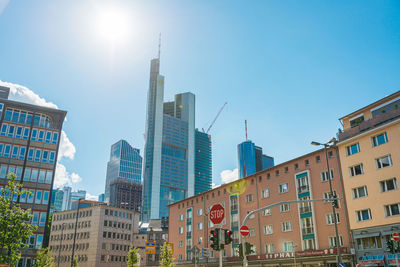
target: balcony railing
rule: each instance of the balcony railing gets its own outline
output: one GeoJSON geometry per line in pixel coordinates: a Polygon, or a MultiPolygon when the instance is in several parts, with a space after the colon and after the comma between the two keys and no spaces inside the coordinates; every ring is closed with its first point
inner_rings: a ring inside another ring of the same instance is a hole
{"type": "Polygon", "coordinates": [[[192,220],[191,218],[187,218],[187,224],[191,224],[192,220]]]}
{"type": "Polygon", "coordinates": [[[338,133],[338,137],[339,141],[342,141],[352,137],[362,132],[367,130],[378,126],[386,122],[396,119],[400,117],[400,108],[399,108],[381,114],[374,118],[361,122],[358,126],[344,130],[342,133],[338,133]]]}
{"type": "Polygon", "coordinates": [[[190,232],[188,232],[186,233],[187,237],[189,237],[190,238],[192,234],[191,230],[190,232]]]}
{"type": "Polygon", "coordinates": [[[302,206],[304,207],[300,207],[300,214],[304,214],[307,213],[312,212],[312,210],[311,206],[302,206]]]}
{"type": "Polygon", "coordinates": [[[309,190],[309,186],[307,185],[301,185],[303,186],[299,186],[298,189],[298,193],[302,193],[310,191],[309,190]]]}
{"type": "Polygon", "coordinates": [[[235,204],[231,205],[230,209],[231,207],[231,212],[237,211],[238,209],[238,204],[235,204]]]}
{"type": "Polygon", "coordinates": [[[306,228],[302,228],[302,231],[303,235],[307,235],[315,233],[314,232],[314,231],[313,227],[304,227],[306,228]]]}

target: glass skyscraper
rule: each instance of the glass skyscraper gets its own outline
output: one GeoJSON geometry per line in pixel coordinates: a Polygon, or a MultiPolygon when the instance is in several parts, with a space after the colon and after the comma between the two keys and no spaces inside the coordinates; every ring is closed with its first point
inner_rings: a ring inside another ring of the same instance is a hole
{"type": "Polygon", "coordinates": [[[195,134],[195,195],[206,191],[211,190],[212,180],[212,159],[211,140],[211,136],[206,133],[200,131],[196,129],[195,134]]]}
{"type": "Polygon", "coordinates": [[[170,102],[163,102],[164,92],[164,77],[159,74],[160,59],[156,58],[151,61],[149,90],[148,95],[146,126],[146,139],[143,170],[144,189],[143,194],[143,208],[142,217],[143,221],[148,221],[151,219],[158,219],[169,216],[168,205],[189,196],[193,196],[195,192],[195,97],[191,92],[175,95],[175,100],[170,102]]]}
{"type": "Polygon", "coordinates": [[[253,174],[257,172],[274,166],[274,158],[269,156],[263,155],[262,148],[257,146],[252,142],[252,141],[248,140],[243,142],[238,145],[238,153],[239,175],[239,179],[253,174]]]}

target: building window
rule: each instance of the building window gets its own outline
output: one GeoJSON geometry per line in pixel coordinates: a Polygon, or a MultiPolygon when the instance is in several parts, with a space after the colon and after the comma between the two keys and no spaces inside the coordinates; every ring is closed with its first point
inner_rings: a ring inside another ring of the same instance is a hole
{"type": "Polygon", "coordinates": [[[385,213],[387,217],[400,215],[400,205],[399,203],[395,203],[395,204],[386,205],[385,208],[385,213]]]}
{"type": "Polygon", "coordinates": [[[197,210],[197,215],[200,216],[203,214],[202,209],[201,208],[197,210]]]}
{"type": "Polygon", "coordinates": [[[178,232],[179,234],[183,234],[183,227],[179,227],[178,232]]]}
{"type": "Polygon", "coordinates": [[[248,203],[253,201],[253,195],[252,194],[248,194],[247,196],[246,194],[246,202],[248,203]]]}
{"type": "Polygon", "coordinates": [[[262,198],[268,198],[270,195],[270,191],[268,188],[261,191],[262,198]]]}
{"type": "Polygon", "coordinates": [[[303,240],[304,251],[305,250],[315,250],[316,248],[315,243],[315,239],[305,239],[307,240],[303,240]]]}
{"type": "Polygon", "coordinates": [[[305,160],[305,166],[309,166],[309,160],[305,160]]]}
{"type": "Polygon", "coordinates": [[[254,237],[255,235],[255,228],[250,228],[249,231],[249,237],[254,237]]]}
{"type": "Polygon", "coordinates": [[[360,164],[353,166],[349,168],[350,172],[350,176],[352,177],[363,174],[364,172],[363,168],[363,164],[360,164]]]}
{"type": "Polygon", "coordinates": [[[333,158],[333,152],[331,151],[328,152],[328,157],[331,158],[333,158]]]}
{"type": "Polygon", "coordinates": [[[370,209],[366,209],[362,210],[356,211],[357,217],[357,221],[359,221],[359,222],[368,220],[372,219],[371,213],[370,209]]]}
{"type": "Polygon", "coordinates": [[[284,193],[288,192],[289,188],[288,190],[288,183],[284,183],[286,184],[280,184],[279,187],[279,193],[284,193]]]}
{"type": "MultiPolygon", "coordinates": [[[[335,235],[334,237],[331,237],[333,236],[329,237],[329,244],[330,248],[336,248],[337,244],[335,235]]],[[[342,236],[339,236],[339,243],[340,241],[339,246],[342,247],[343,245],[343,241],[342,236]]]]}
{"type": "Polygon", "coordinates": [[[396,178],[392,178],[387,180],[381,181],[380,182],[381,192],[386,192],[398,189],[397,182],[396,178]]]}
{"type": "Polygon", "coordinates": [[[284,168],[286,174],[287,173],[289,172],[289,168],[287,167],[284,168]]]}
{"type": "Polygon", "coordinates": [[[269,208],[265,209],[263,211],[263,216],[267,216],[271,215],[271,209],[269,208]]]}
{"type": "Polygon", "coordinates": [[[276,176],[279,176],[279,170],[276,170],[275,174],[276,172],[276,176]]]}
{"type": "Polygon", "coordinates": [[[183,214],[180,214],[179,217],[179,221],[183,221],[183,214]]]}
{"type": "Polygon", "coordinates": [[[299,168],[298,164],[296,162],[295,166],[295,170],[298,170],[299,168]]]}
{"type": "Polygon", "coordinates": [[[270,225],[265,225],[264,228],[264,234],[266,235],[273,234],[273,228],[272,224],[268,224],[270,225]]]}
{"type": "Polygon", "coordinates": [[[286,212],[290,211],[290,204],[288,203],[284,204],[281,204],[280,207],[280,212],[286,212]]]}
{"type": "Polygon", "coordinates": [[[283,251],[286,252],[294,252],[294,242],[292,241],[285,241],[283,244],[283,251]]]}
{"type": "Polygon", "coordinates": [[[377,169],[385,168],[386,167],[391,166],[393,165],[391,155],[389,155],[376,159],[377,169]]]}
{"type": "Polygon", "coordinates": [[[359,143],[357,143],[346,147],[347,156],[349,156],[357,153],[360,152],[360,148],[359,143]]]}
{"type": "Polygon", "coordinates": [[[287,222],[282,222],[281,227],[282,225],[282,232],[287,232],[292,231],[292,225],[290,221],[285,221],[287,222]]]}
{"type": "Polygon", "coordinates": [[[357,117],[350,120],[350,124],[351,128],[358,126],[358,125],[364,121],[364,116],[362,113],[359,117],[358,115],[357,117]]]}
{"type": "Polygon", "coordinates": [[[357,247],[360,250],[369,249],[373,249],[382,248],[381,238],[378,236],[372,236],[374,237],[369,237],[356,239],[357,247]]]}
{"type": "Polygon", "coordinates": [[[179,241],[178,243],[178,247],[183,247],[183,241],[179,241]]]}
{"type": "Polygon", "coordinates": [[[198,230],[202,230],[203,228],[203,223],[201,222],[199,223],[198,224],[198,228],[197,226],[198,230]]]}
{"type": "MultiPolygon", "coordinates": [[[[326,217],[327,224],[330,225],[334,224],[334,218],[333,214],[327,214],[326,217]]],[[[339,223],[340,223],[340,220],[339,213],[336,213],[336,222],[339,223]]]]}
{"type": "Polygon", "coordinates": [[[353,198],[355,199],[368,196],[367,188],[366,186],[362,186],[362,187],[353,188],[353,198]]]}
{"type": "Polygon", "coordinates": [[[319,163],[320,163],[321,159],[319,155],[317,156],[316,157],[316,162],[319,163]]]}
{"type": "Polygon", "coordinates": [[[270,254],[274,253],[274,244],[265,244],[265,252],[266,254],[270,254]]]}
{"type": "MultiPolygon", "coordinates": [[[[329,177],[328,176],[328,171],[323,171],[325,172],[321,172],[321,178],[322,182],[328,181],[329,177]]],[[[334,177],[333,173],[334,173],[332,168],[331,170],[330,168],[330,179],[332,180],[334,177]]]]}
{"type": "Polygon", "coordinates": [[[372,137],[372,142],[374,147],[381,145],[388,142],[387,133],[385,133],[387,132],[383,133],[379,135],[372,137]]]}

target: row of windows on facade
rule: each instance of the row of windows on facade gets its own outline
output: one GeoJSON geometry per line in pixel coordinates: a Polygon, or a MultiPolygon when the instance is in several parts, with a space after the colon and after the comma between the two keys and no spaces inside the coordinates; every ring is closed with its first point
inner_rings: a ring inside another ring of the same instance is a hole
{"type": "Polygon", "coordinates": [[[107,227],[120,228],[122,229],[131,230],[131,226],[133,225],[130,224],[121,222],[113,221],[104,220],[104,226],[107,227]]]}
{"type": "Polygon", "coordinates": [[[105,213],[104,214],[108,216],[112,216],[128,219],[132,220],[132,215],[131,213],[118,211],[117,210],[105,209],[105,213]]]}
{"type": "MultiPolygon", "coordinates": [[[[60,224],[52,225],[52,231],[61,231],[75,229],[75,223],[62,223],[64,224],[60,224]]],[[[77,223],[77,227],[78,229],[83,228],[90,228],[91,226],[91,221],[80,221],[77,223]]]]}
{"type": "MultiPolygon", "coordinates": [[[[0,143],[0,156],[8,158],[24,160],[26,155],[26,147],[22,146],[6,144],[0,143]]],[[[48,163],[53,164],[55,161],[55,151],[51,151],[39,149],[30,148],[28,152],[27,159],[27,160],[37,162],[48,163]]]]}
{"type": "MultiPolygon", "coordinates": [[[[50,250],[53,251],[59,251],[59,248],[62,251],[72,251],[73,244],[63,244],[61,245],[54,245],[49,247],[50,250]]],[[[81,243],[79,244],[75,244],[75,250],[79,251],[80,250],[87,250],[89,247],[89,243],[81,243]]]]}
{"type": "MultiPolygon", "coordinates": [[[[36,182],[40,183],[51,184],[53,176],[53,171],[51,170],[32,168],[27,167],[25,170],[23,181],[26,182],[36,182]]],[[[22,171],[22,166],[18,166],[3,164],[1,164],[0,169],[0,178],[5,178],[13,172],[16,176],[16,180],[20,180],[21,179],[22,171]]]]}
{"type": "MultiPolygon", "coordinates": [[[[32,112],[30,112],[22,110],[7,108],[6,113],[5,111],[4,121],[22,124],[27,125],[31,125],[32,123],[32,118],[33,120],[33,126],[37,127],[46,128],[50,128],[52,127],[50,117],[43,114],[36,114],[34,117],[32,112]]],[[[4,104],[0,102],[0,112],[4,111],[3,110],[4,104]]]]}
{"type": "Polygon", "coordinates": [[[34,234],[29,237],[29,239],[25,242],[28,246],[28,248],[36,249],[40,249],[42,247],[43,239],[43,234],[34,234]]]}
{"type": "MultiPolygon", "coordinates": [[[[400,214],[400,203],[395,203],[391,204],[385,205],[383,206],[384,212],[386,217],[399,216],[400,214]]],[[[371,209],[362,209],[364,210],[360,210],[356,211],[356,220],[359,222],[367,221],[372,219],[372,216],[371,209]]]]}
{"type": "Polygon", "coordinates": [[[103,238],[118,239],[122,240],[126,240],[130,241],[131,240],[131,236],[130,234],[126,234],[111,232],[104,231],[103,234],[103,238]]]}
{"type": "MultiPolygon", "coordinates": [[[[53,215],[53,220],[56,221],[64,220],[68,219],[72,219],[76,218],[76,212],[71,212],[73,213],[54,214],[53,215]]],[[[78,218],[92,216],[92,210],[87,210],[85,211],[81,211],[80,210],[78,218]]]]}
{"type": "MultiPolygon", "coordinates": [[[[29,194],[24,193],[20,195],[20,203],[36,204],[40,204],[47,205],[49,201],[49,196],[50,192],[45,190],[25,189],[26,190],[30,192],[29,194]]],[[[18,195],[14,194],[13,199],[16,202],[18,199],[18,195]]],[[[9,190],[6,190],[5,195],[6,198],[10,197],[9,196],[9,190]]],[[[6,189],[0,186],[0,193],[1,191],[6,189]]]]}
{"type": "MultiPolygon", "coordinates": [[[[60,258],[57,257],[59,256],[55,256],[54,259],[55,262],[58,262],[58,258],[59,259],[61,263],[68,262],[68,263],[71,262],[71,255],[67,255],[69,256],[60,256],[60,258]]],[[[77,260],[77,262],[87,262],[88,260],[88,256],[86,255],[81,255],[79,254],[75,256],[77,260]]]]}
{"type": "MultiPolygon", "coordinates": [[[[397,178],[390,178],[392,179],[382,180],[384,181],[379,181],[380,190],[382,193],[387,192],[393,191],[398,189],[397,178]]],[[[366,185],[362,185],[364,186],[357,187],[352,189],[353,197],[353,199],[361,198],[363,197],[367,197],[368,195],[368,190],[366,185]]]]}
{"type": "MultiPolygon", "coordinates": [[[[390,154],[375,159],[375,165],[378,170],[383,168],[392,166],[393,164],[392,158],[390,154]]],[[[350,167],[349,168],[349,173],[350,177],[358,176],[359,175],[364,174],[364,168],[363,163],[359,163],[350,167]]]]}
{"type": "Polygon", "coordinates": [[[123,263],[127,261],[127,257],[126,256],[114,255],[101,255],[101,259],[100,257],[101,262],[119,262],[123,263]]]}
{"type": "MultiPolygon", "coordinates": [[[[58,235],[51,235],[50,240],[50,241],[54,241],[61,240],[62,237],[62,240],[73,240],[74,238],[74,233],[66,233],[68,234],[58,235]]],[[[80,233],[76,233],[76,239],[86,239],[90,238],[90,233],[88,232],[78,232],[80,233]]]]}
{"type": "MultiPolygon", "coordinates": [[[[371,145],[372,147],[376,147],[381,145],[387,143],[388,141],[387,133],[385,132],[378,135],[371,137],[371,145]]],[[[346,148],[346,155],[349,156],[360,152],[360,145],[358,142],[345,147],[346,148]]]]}
{"type": "Polygon", "coordinates": [[[130,247],[130,245],[115,244],[111,243],[102,243],[102,249],[105,250],[122,251],[129,251],[130,247]]]}
{"type": "MultiPolygon", "coordinates": [[[[0,136],[4,136],[12,138],[27,140],[29,139],[30,128],[26,127],[24,127],[3,123],[1,128],[0,135],[0,136]]],[[[50,144],[57,144],[58,139],[59,135],[59,132],[51,131],[47,131],[39,129],[34,128],[32,129],[31,140],[33,141],[42,142],[50,144]]]]}
{"type": "Polygon", "coordinates": [[[355,239],[358,251],[359,250],[379,249],[382,249],[383,247],[382,240],[383,240],[385,244],[387,241],[391,241],[392,239],[392,235],[388,235],[378,236],[379,235],[376,236],[360,238],[357,238],[355,239]]]}

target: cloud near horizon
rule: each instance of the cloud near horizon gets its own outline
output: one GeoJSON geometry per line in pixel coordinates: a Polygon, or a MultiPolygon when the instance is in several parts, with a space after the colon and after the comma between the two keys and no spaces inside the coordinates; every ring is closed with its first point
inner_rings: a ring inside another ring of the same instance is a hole
{"type": "Polygon", "coordinates": [[[238,168],[236,168],[232,170],[225,170],[220,173],[222,184],[229,183],[238,179],[239,177],[238,172],[238,168]]]}

